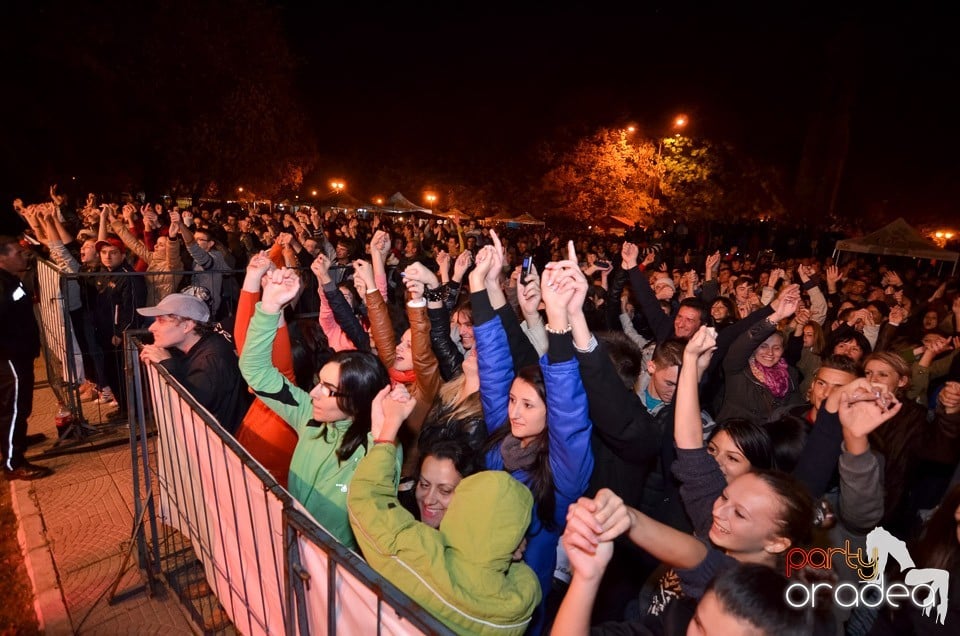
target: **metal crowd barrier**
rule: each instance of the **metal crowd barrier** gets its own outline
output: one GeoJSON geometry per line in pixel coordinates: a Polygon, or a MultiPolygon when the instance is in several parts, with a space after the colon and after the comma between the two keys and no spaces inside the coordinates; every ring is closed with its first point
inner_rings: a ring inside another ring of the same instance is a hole
{"type": "Polygon", "coordinates": [[[128,331],[124,342],[129,401],[131,460],[134,468],[135,542],[139,563],[151,588],[161,581],[177,594],[206,633],[221,633],[232,628],[244,634],[450,634],[449,630],[374,571],[362,559],[330,536],[163,367],[139,362],[139,336],[128,331]]]}
{"type": "Polygon", "coordinates": [[[79,387],[82,368],[82,362],[67,304],[65,287],[66,281],[57,267],[48,261],[37,258],[37,273],[36,280],[38,300],[37,309],[41,326],[40,332],[48,381],[58,401],[70,410],[76,420],[82,422],[83,415],[80,406],[79,387]]]}

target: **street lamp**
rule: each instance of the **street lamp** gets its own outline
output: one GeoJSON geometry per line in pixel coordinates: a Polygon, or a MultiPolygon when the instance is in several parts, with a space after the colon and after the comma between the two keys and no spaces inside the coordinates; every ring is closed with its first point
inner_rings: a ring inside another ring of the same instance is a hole
{"type": "Polygon", "coordinates": [[[337,181],[335,180],[330,182],[330,186],[332,190],[338,194],[343,191],[345,187],[345,183],[342,181],[337,181]]]}
{"type": "MultiPolygon", "coordinates": [[[[658,145],[656,159],[656,171],[654,183],[651,196],[651,201],[656,201],[661,180],[663,175],[662,156],[663,138],[658,136],[658,145]]],[[[675,137],[679,138],[681,130],[688,124],[688,117],[684,114],[679,114],[673,118],[672,127],[675,137]]]]}
{"type": "Polygon", "coordinates": [[[425,199],[430,206],[432,212],[433,208],[433,207],[437,200],[437,196],[435,194],[429,193],[425,195],[425,199]]]}

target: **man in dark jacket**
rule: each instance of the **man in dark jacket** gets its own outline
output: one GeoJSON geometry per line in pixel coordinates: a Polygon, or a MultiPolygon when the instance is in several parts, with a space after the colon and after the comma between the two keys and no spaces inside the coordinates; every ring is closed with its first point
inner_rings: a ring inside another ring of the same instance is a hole
{"type": "Polygon", "coordinates": [[[155,317],[149,329],[154,337],[154,345],[145,345],[141,353],[141,360],[160,364],[182,384],[200,404],[207,408],[228,432],[234,432],[245,414],[250,402],[246,385],[240,374],[235,348],[224,336],[209,325],[210,311],[206,304],[198,298],[184,294],[175,293],[167,295],[157,306],[137,310],[141,315],[155,317]]]}
{"type": "Polygon", "coordinates": [[[17,479],[32,480],[51,474],[51,469],[29,463],[25,459],[27,421],[32,409],[34,382],[33,363],[40,351],[39,332],[32,306],[32,296],[26,291],[20,278],[28,269],[27,251],[11,236],[0,236],[0,316],[3,316],[4,329],[0,329],[0,450],[2,454],[4,476],[9,480],[17,479]]]}
{"type": "Polygon", "coordinates": [[[97,242],[96,247],[104,270],[116,276],[99,276],[93,279],[97,294],[94,309],[94,332],[97,343],[104,352],[105,382],[99,401],[104,404],[118,403],[118,413],[126,414],[126,403],[122,339],[125,329],[138,327],[139,323],[135,310],[146,302],[146,288],[143,276],[129,276],[134,270],[126,260],[126,247],[120,238],[110,234],[107,239],[97,242]]]}

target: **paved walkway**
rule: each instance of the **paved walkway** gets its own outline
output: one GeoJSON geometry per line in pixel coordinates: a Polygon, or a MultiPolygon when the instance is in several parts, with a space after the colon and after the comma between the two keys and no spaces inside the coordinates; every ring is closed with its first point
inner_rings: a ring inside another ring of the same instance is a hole
{"type": "Polygon", "coordinates": [[[47,384],[42,358],[37,360],[33,412],[28,430],[30,434],[43,432],[48,440],[29,449],[27,459],[53,468],[54,475],[35,481],[0,482],[3,487],[11,487],[13,505],[20,524],[19,538],[36,595],[36,607],[41,628],[47,635],[72,634],[192,634],[200,632],[184,611],[177,599],[160,584],[154,597],[150,597],[133,554],[110,605],[106,599],[120,571],[133,529],[132,471],[127,426],[109,422],[100,406],[88,402],[83,408],[97,432],[83,441],[53,449],[57,436],[54,420],[58,401],[47,384]]]}

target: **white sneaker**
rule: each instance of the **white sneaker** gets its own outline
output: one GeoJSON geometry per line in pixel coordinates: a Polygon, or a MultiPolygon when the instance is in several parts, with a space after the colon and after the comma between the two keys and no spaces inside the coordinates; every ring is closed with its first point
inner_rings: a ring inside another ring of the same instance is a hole
{"type": "Polygon", "coordinates": [[[95,401],[95,403],[105,405],[117,405],[118,403],[110,387],[104,387],[100,394],[95,401]]]}

